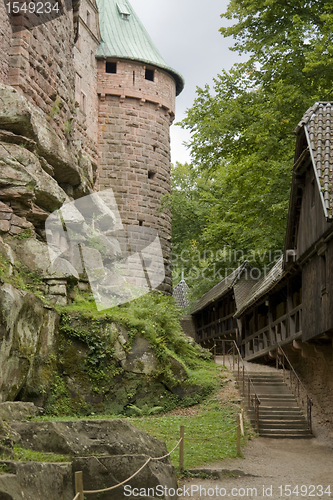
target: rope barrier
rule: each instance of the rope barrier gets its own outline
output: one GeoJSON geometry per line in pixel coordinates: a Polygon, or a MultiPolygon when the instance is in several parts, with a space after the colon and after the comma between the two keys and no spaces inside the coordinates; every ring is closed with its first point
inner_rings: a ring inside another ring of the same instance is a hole
{"type": "Polygon", "coordinates": [[[110,491],[121,486],[125,484],[135,477],[150,461],[155,460],[161,460],[171,455],[172,452],[178,447],[182,440],[182,438],[181,438],[176,445],[170,452],[165,455],[161,457],[149,457],[147,461],[131,476],[125,480],[118,484],[111,487],[105,489],[95,490],[87,490],[89,491],[84,490],[83,493],[86,494],[95,494],[110,491]]]}
{"type": "Polygon", "coordinates": [[[161,457],[156,458],[152,457],[151,456],[151,460],[161,460],[171,455],[172,452],[178,447],[181,442],[183,438],[180,438],[178,442],[172,450],[167,454],[161,457]]]}

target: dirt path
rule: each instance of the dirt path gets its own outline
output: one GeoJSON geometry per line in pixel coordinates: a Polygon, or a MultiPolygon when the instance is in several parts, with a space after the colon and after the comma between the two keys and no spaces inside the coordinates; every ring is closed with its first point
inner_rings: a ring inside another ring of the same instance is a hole
{"type": "MultiPolygon", "coordinates": [[[[256,438],[248,444],[244,452],[244,458],[230,459],[207,465],[208,469],[230,471],[222,473],[222,477],[216,480],[191,478],[182,482],[182,486],[194,488],[192,499],[204,498],[245,498],[249,499],[260,498],[270,499],[295,498],[304,498],[308,499],[333,497],[333,449],[315,439],[292,440],[288,439],[281,440],[261,438],[256,438]],[[289,495],[287,484],[295,493],[289,495]],[[294,488],[299,485],[299,495],[294,488]],[[327,488],[330,484],[330,496],[327,488]],[[212,490],[208,491],[209,487],[214,489],[214,495],[212,490]],[[323,492],[319,486],[323,486],[323,492]],[[200,496],[200,486],[206,490],[201,489],[200,496]],[[199,486],[199,491],[195,489],[199,486]]],[[[180,498],[189,498],[187,494],[180,498]]]]}
{"type": "MultiPolygon", "coordinates": [[[[316,437],[311,439],[278,439],[256,438],[249,442],[243,452],[244,458],[228,459],[223,461],[207,464],[204,468],[215,472],[219,479],[205,479],[193,478],[182,481],[180,486],[186,489],[180,499],[191,498],[195,500],[206,498],[217,499],[225,498],[266,499],[280,500],[285,499],[310,499],[321,498],[326,499],[333,498],[333,441],[331,432],[325,427],[320,425],[319,420],[315,418],[314,427],[316,437]]],[[[236,391],[233,386],[233,397],[236,391]]]]}

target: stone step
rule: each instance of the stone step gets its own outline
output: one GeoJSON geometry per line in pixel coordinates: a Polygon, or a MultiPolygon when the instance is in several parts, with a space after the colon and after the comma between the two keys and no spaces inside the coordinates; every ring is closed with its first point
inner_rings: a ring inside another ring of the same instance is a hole
{"type": "MultiPolygon", "coordinates": [[[[264,373],[250,371],[249,374],[255,390],[259,398],[261,403],[259,407],[259,435],[263,437],[278,438],[307,438],[312,436],[308,429],[306,418],[299,408],[296,398],[292,393],[289,386],[283,380],[283,373],[278,373],[273,371],[264,373]]],[[[255,425],[255,414],[253,406],[247,410],[253,426],[255,425]]],[[[240,378],[238,385],[242,389],[243,384],[240,378]]],[[[244,402],[247,406],[248,400],[245,394],[244,402]]]]}
{"type": "Polygon", "coordinates": [[[284,429],[280,430],[271,430],[273,431],[266,430],[258,434],[262,437],[280,439],[286,438],[289,439],[302,439],[313,438],[314,436],[309,431],[299,430],[293,430],[287,431],[284,429]]]}
{"type": "MultiPolygon", "coordinates": [[[[301,421],[301,422],[305,421],[305,419],[304,415],[300,413],[286,414],[277,414],[274,412],[264,414],[261,412],[259,412],[261,422],[262,421],[271,421],[275,420],[284,421],[301,421]]],[[[248,412],[248,414],[251,419],[254,418],[254,411],[252,412],[248,412]]]]}
{"type": "Polygon", "coordinates": [[[305,420],[301,421],[292,421],[270,420],[266,420],[264,421],[260,420],[259,423],[259,430],[262,429],[262,430],[271,429],[271,430],[276,429],[284,429],[288,430],[293,429],[308,430],[308,426],[306,421],[305,420]]]}

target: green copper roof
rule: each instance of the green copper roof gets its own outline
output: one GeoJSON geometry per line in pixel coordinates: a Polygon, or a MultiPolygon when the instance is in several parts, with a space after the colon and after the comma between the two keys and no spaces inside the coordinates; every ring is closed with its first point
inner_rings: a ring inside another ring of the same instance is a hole
{"type": "Polygon", "coordinates": [[[184,81],[182,76],[177,72],[168,66],[161,55],[135,12],[130,4],[127,0],[97,0],[99,12],[99,20],[102,40],[97,50],[97,57],[102,58],[107,58],[114,57],[138,61],[155,66],[165,70],[173,76],[176,81],[177,96],[181,92],[184,86],[184,81]]]}

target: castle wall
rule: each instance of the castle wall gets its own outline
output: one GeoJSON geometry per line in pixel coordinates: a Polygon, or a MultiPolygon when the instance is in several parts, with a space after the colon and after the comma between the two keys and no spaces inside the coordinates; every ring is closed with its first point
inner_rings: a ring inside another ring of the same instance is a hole
{"type": "Polygon", "coordinates": [[[146,80],[145,75],[146,65],[135,62],[112,59],[106,61],[102,60],[98,61],[98,94],[104,95],[108,94],[122,96],[131,97],[152,102],[159,106],[168,109],[173,119],[174,117],[176,92],[175,82],[169,74],[158,68],[151,68],[154,73],[154,81],[146,80]],[[106,73],[105,68],[106,62],[113,62],[117,63],[117,73],[114,74],[106,73]]]}
{"type": "Polygon", "coordinates": [[[171,271],[170,267],[171,245],[171,214],[166,210],[159,212],[162,196],[170,192],[170,143],[169,128],[174,116],[175,86],[174,80],[166,73],[155,69],[154,82],[145,79],[145,66],[137,63],[118,61],[116,74],[105,73],[105,61],[98,61],[98,90],[100,95],[99,114],[100,139],[99,144],[100,156],[99,190],[113,188],[123,222],[127,224],[150,227],[158,231],[163,252],[166,276],[164,283],[159,289],[171,292],[171,271]]]}
{"type": "Polygon", "coordinates": [[[5,9],[5,5],[3,1],[0,4],[0,82],[4,83],[8,73],[8,58],[10,47],[10,43],[12,31],[6,10],[5,9]]]}
{"type": "Polygon", "coordinates": [[[0,81],[15,88],[27,98],[30,103],[43,112],[53,129],[61,139],[74,151],[76,147],[72,140],[80,140],[83,150],[87,152],[96,165],[98,157],[97,145],[98,131],[97,67],[95,55],[100,39],[98,13],[96,5],[90,0],[81,0],[77,23],[79,27],[79,35],[76,46],[74,44],[75,30],[72,10],[65,10],[65,15],[53,20],[29,29],[24,29],[26,20],[22,17],[15,17],[15,27],[12,33],[7,14],[1,2],[0,9],[0,81]],[[80,95],[84,92],[86,112],[82,110],[82,99],[76,104],[75,86],[77,73],[81,75],[80,95]]]}
{"type": "MultiPolygon", "coordinates": [[[[163,252],[166,268],[170,265],[171,243],[171,216],[169,211],[159,212],[161,197],[170,192],[169,114],[162,108],[156,109],[156,105],[149,102],[141,104],[139,100],[127,97],[122,103],[118,96],[106,95],[104,101],[100,102],[99,118],[100,122],[100,144],[99,148],[101,153],[100,163],[99,190],[113,188],[122,220],[126,224],[146,226],[158,230],[163,252]]],[[[167,268],[166,290],[171,291],[171,286],[170,272],[167,268]]]]}
{"type": "Polygon", "coordinates": [[[80,5],[78,24],[78,37],[74,47],[75,87],[75,96],[76,118],[75,124],[76,130],[76,134],[83,139],[83,146],[90,156],[97,160],[98,126],[98,107],[97,84],[97,62],[95,56],[100,40],[98,17],[98,10],[95,4],[88,0],[81,0],[80,5]]]}
{"type": "Polygon", "coordinates": [[[26,98],[40,110],[41,110],[52,124],[53,128],[61,139],[66,139],[66,133],[70,128],[70,123],[74,116],[74,69],[72,53],[73,47],[73,17],[71,9],[64,15],[56,19],[27,30],[22,29],[13,33],[9,61],[10,69],[6,83],[23,93],[26,98]]]}

